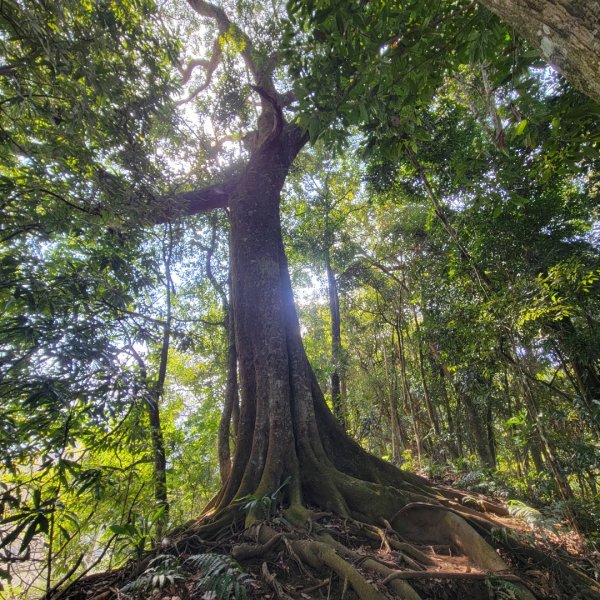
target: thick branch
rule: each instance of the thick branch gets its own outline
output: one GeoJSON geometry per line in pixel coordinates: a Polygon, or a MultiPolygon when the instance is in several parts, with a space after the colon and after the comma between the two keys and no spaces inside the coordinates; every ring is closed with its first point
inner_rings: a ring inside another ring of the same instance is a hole
{"type": "Polygon", "coordinates": [[[233,178],[227,182],[213,185],[192,191],[179,194],[172,198],[172,204],[164,211],[157,214],[153,215],[153,222],[156,224],[167,222],[181,216],[188,216],[220,208],[224,208],[228,207],[230,194],[237,182],[237,178],[233,178]]]}
{"type": "Polygon", "coordinates": [[[265,147],[269,145],[279,138],[283,130],[284,122],[282,111],[277,99],[275,98],[264,89],[259,86],[251,86],[260,96],[264,102],[270,105],[274,121],[271,129],[264,140],[260,140],[260,144],[265,147]]]}
{"type": "Polygon", "coordinates": [[[180,66],[179,70],[182,77],[182,84],[185,85],[190,79],[193,72],[196,67],[202,67],[208,70],[210,64],[210,60],[206,59],[191,59],[185,67],[180,66]]]}

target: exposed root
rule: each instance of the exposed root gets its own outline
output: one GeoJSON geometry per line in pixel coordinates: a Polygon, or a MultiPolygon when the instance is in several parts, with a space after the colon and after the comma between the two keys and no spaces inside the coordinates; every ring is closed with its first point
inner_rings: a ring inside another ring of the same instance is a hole
{"type": "Polygon", "coordinates": [[[427,571],[407,571],[400,570],[390,573],[381,583],[387,584],[396,579],[475,579],[479,580],[494,579],[498,579],[518,583],[528,588],[526,583],[518,576],[509,574],[464,572],[464,573],[452,571],[437,571],[433,572],[427,571]]]}
{"type": "MultiPolygon", "coordinates": [[[[322,534],[319,539],[330,545],[342,555],[352,559],[357,563],[367,570],[380,575],[387,576],[393,572],[394,570],[376,558],[362,555],[349,549],[335,540],[328,534],[322,534]]],[[[396,595],[405,600],[421,600],[420,596],[410,585],[403,581],[391,581],[390,587],[396,595]]]]}
{"type": "MultiPolygon", "coordinates": [[[[385,537],[385,544],[390,550],[395,550],[405,556],[413,559],[422,565],[431,565],[436,564],[427,555],[416,548],[410,543],[398,541],[395,537],[389,537],[389,535],[385,537]]],[[[373,531],[373,527],[362,523],[364,535],[372,540],[382,539],[383,532],[380,530],[373,531]]],[[[391,535],[397,536],[397,532],[391,528],[391,535]]]]}
{"type": "Polygon", "coordinates": [[[314,585],[307,588],[304,588],[302,593],[307,595],[313,592],[315,592],[326,586],[330,585],[331,581],[328,577],[322,581],[314,585]]]}
{"type": "Polygon", "coordinates": [[[436,486],[436,489],[444,499],[440,498],[440,501],[444,504],[446,499],[454,503],[458,498],[463,505],[476,507],[478,510],[499,516],[504,517],[510,514],[507,507],[492,501],[479,494],[467,493],[456,489],[443,486],[436,486]]]}
{"type": "Polygon", "coordinates": [[[233,547],[231,553],[234,558],[239,561],[244,561],[253,558],[265,556],[282,538],[284,534],[276,534],[264,544],[258,545],[245,543],[233,547]]]}
{"type": "MultiPolygon", "coordinates": [[[[63,600],[126,598],[120,590],[126,583],[136,579],[158,553],[176,555],[183,566],[189,554],[211,553],[232,555],[253,577],[249,598],[256,600],[268,597],[289,600],[304,598],[342,598],[346,595],[364,600],[382,600],[391,594],[405,600],[422,600],[431,596],[449,600],[479,598],[493,588],[510,585],[512,595],[520,600],[576,598],[583,600],[600,600],[600,585],[564,562],[525,544],[511,536],[495,540],[496,546],[503,543],[511,560],[524,567],[523,572],[514,572],[491,545],[495,521],[469,507],[455,506],[448,493],[442,500],[422,501],[422,494],[409,494],[413,501],[401,505],[408,495],[399,492],[394,510],[389,503],[395,488],[371,484],[357,492],[357,484],[346,481],[338,497],[352,516],[336,517],[330,513],[309,511],[304,505],[294,503],[267,522],[257,523],[241,532],[245,515],[239,503],[219,512],[213,521],[197,523],[186,531],[180,530],[170,537],[172,542],[116,573],[107,574],[103,584],[90,584],[91,590],[82,590],[81,584],[63,594],[63,600]],[[360,501],[367,508],[377,505],[384,513],[367,515],[368,523],[354,518],[360,501]],[[370,495],[382,490],[376,500],[369,502],[370,495]],[[535,569],[545,568],[541,577],[535,569]]],[[[189,589],[178,597],[191,594],[201,574],[192,577],[189,589]]]]}
{"type": "Polygon", "coordinates": [[[450,542],[458,548],[462,553],[470,558],[477,567],[489,571],[505,571],[508,567],[489,544],[459,515],[449,508],[439,505],[431,505],[423,503],[412,503],[402,508],[391,520],[393,526],[401,532],[412,534],[412,539],[421,537],[426,543],[450,542]],[[411,513],[410,520],[399,518],[409,509],[411,513]]]}
{"type": "Polygon", "coordinates": [[[286,593],[280,583],[276,579],[275,575],[271,574],[269,570],[266,562],[263,561],[261,571],[265,581],[272,587],[276,595],[279,600],[295,600],[286,593]]]}
{"type": "Polygon", "coordinates": [[[320,569],[324,566],[328,566],[341,578],[348,581],[351,586],[361,600],[385,600],[386,596],[369,583],[355,567],[338,555],[330,545],[318,541],[304,540],[300,540],[294,543],[294,549],[302,559],[314,568],[320,569]]]}

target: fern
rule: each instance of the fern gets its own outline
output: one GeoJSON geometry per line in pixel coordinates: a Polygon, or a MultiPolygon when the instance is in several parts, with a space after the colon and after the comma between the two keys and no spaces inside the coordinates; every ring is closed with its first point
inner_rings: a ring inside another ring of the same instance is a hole
{"type": "Polygon", "coordinates": [[[491,535],[493,540],[502,544],[506,544],[510,539],[516,535],[515,532],[511,531],[504,527],[493,527],[491,530],[491,535]]]}
{"type": "Polygon", "coordinates": [[[200,592],[212,592],[211,599],[216,600],[227,600],[232,596],[237,600],[247,600],[246,584],[251,579],[249,575],[243,572],[239,564],[229,556],[216,554],[198,554],[189,557],[185,562],[187,569],[200,572],[201,578],[197,584],[194,594],[199,596],[200,592]]]}
{"type": "Polygon", "coordinates": [[[508,509],[511,515],[524,521],[532,528],[548,527],[550,525],[539,510],[529,506],[518,500],[508,500],[508,509]]]}
{"type": "Polygon", "coordinates": [[[186,580],[181,572],[177,559],[171,555],[159,555],[150,562],[148,567],[136,580],[125,585],[120,591],[126,594],[139,595],[156,590],[161,590],[170,585],[176,586],[186,580]]]}

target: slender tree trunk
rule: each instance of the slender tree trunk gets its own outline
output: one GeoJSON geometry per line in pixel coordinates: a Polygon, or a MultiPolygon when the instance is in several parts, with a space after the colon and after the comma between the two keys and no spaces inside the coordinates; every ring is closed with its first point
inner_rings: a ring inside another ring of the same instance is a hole
{"type": "Polygon", "coordinates": [[[456,388],[457,393],[460,394],[468,418],[470,430],[473,436],[477,453],[484,467],[491,469],[495,469],[495,462],[493,454],[491,450],[484,420],[473,399],[469,393],[464,393],[456,388]]]}
{"type": "Polygon", "coordinates": [[[152,393],[147,400],[146,406],[151,430],[152,443],[154,460],[154,473],[155,501],[158,508],[162,508],[162,513],[156,523],[156,532],[158,538],[162,537],[169,517],[169,509],[167,479],[166,476],[167,468],[166,455],[160,417],[159,400],[160,396],[156,393],[152,393]]]}
{"type": "Polygon", "coordinates": [[[597,367],[600,356],[585,356],[585,349],[578,348],[578,342],[583,336],[577,330],[571,318],[564,316],[561,320],[553,322],[545,327],[555,338],[555,348],[566,374],[572,382],[575,389],[581,399],[581,403],[589,418],[589,422],[594,431],[600,435],[600,374],[597,367]],[[571,363],[569,370],[567,363],[571,363]]]}
{"type": "MultiPolygon", "coordinates": [[[[203,248],[206,252],[205,268],[207,277],[220,298],[224,317],[224,326],[227,339],[227,377],[224,404],[217,436],[217,452],[222,484],[226,481],[229,476],[231,468],[231,453],[230,444],[232,425],[235,437],[239,416],[239,402],[237,368],[237,351],[235,341],[235,319],[233,307],[231,300],[232,296],[231,273],[231,257],[227,282],[227,291],[214,275],[212,265],[212,259],[217,247],[217,237],[219,226],[218,220],[213,217],[210,245],[203,248]]],[[[231,250],[230,234],[228,234],[229,245],[231,250]]]]}
{"type": "Polygon", "coordinates": [[[495,469],[497,464],[496,443],[494,428],[494,419],[493,410],[492,399],[488,397],[486,404],[486,416],[485,421],[486,425],[487,441],[489,450],[494,468],[495,469]]]}
{"type": "Polygon", "coordinates": [[[155,502],[162,511],[156,522],[156,536],[161,538],[168,523],[170,506],[168,500],[167,469],[166,453],[160,417],[160,403],[164,393],[168,362],[172,320],[172,297],[173,287],[171,273],[171,262],[173,246],[173,239],[171,226],[167,224],[163,244],[163,257],[166,298],[166,316],[163,328],[163,336],[157,378],[147,400],[146,406],[150,424],[154,459],[154,470],[155,502]]]}
{"type": "Polygon", "coordinates": [[[417,462],[420,468],[422,464],[423,446],[423,442],[419,426],[419,408],[416,404],[413,397],[408,380],[406,366],[406,359],[404,339],[402,329],[399,321],[395,326],[398,343],[398,359],[400,370],[401,382],[405,404],[411,417],[415,439],[415,446],[417,454],[417,462]]]}
{"type": "MultiPolygon", "coordinates": [[[[395,373],[392,372],[393,368],[393,361],[390,366],[384,342],[383,347],[384,364],[388,393],[388,403],[390,419],[391,439],[391,454],[393,464],[400,464],[402,446],[401,429],[398,414],[395,379],[395,373]]],[[[393,346],[393,336],[392,338],[392,348],[393,346]]]]}
{"type": "Polygon", "coordinates": [[[235,315],[232,302],[231,259],[230,259],[228,281],[228,293],[218,284],[213,276],[209,258],[207,258],[207,270],[213,284],[220,293],[225,319],[224,319],[227,338],[227,377],[224,404],[218,431],[217,446],[222,484],[226,482],[231,472],[231,452],[230,445],[232,429],[235,438],[238,429],[239,409],[238,375],[237,352],[235,334],[235,315]]]}
{"type": "Polygon", "coordinates": [[[566,500],[573,499],[573,492],[556,456],[553,446],[548,437],[544,426],[539,418],[539,410],[532,390],[527,379],[523,377],[522,380],[523,392],[529,418],[533,422],[541,442],[541,450],[547,461],[551,469],[559,494],[566,500]]]}
{"type": "Polygon", "coordinates": [[[334,415],[342,425],[345,423],[343,400],[341,389],[341,380],[343,376],[343,360],[341,336],[341,321],[338,288],[335,274],[331,266],[331,262],[329,251],[326,252],[326,268],[328,284],[328,293],[331,328],[331,351],[333,367],[333,371],[331,375],[331,398],[334,415]]]}
{"type": "Polygon", "coordinates": [[[453,417],[448,392],[445,372],[443,367],[438,365],[440,391],[446,415],[448,438],[446,445],[452,458],[458,458],[461,454],[460,446],[457,441],[458,437],[457,426],[453,417]]]}
{"type": "Polygon", "coordinates": [[[445,365],[439,352],[434,343],[430,341],[429,347],[438,367],[442,394],[446,411],[449,432],[451,439],[448,445],[449,450],[452,456],[457,458],[463,455],[462,444],[462,431],[460,425],[461,396],[455,389],[456,401],[456,409],[454,418],[452,414],[448,392],[448,381],[453,389],[454,388],[448,367],[445,365]]]}
{"type": "MultiPolygon", "coordinates": [[[[153,476],[155,504],[163,511],[156,523],[156,536],[160,538],[168,521],[169,510],[167,481],[166,476],[166,454],[160,416],[160,401],[162,392],[158,385],[158,380],[153,382],[149,381],[145,362],[133,346],[128,348],[138,364],[142,378],[146,383],[147,388],[144,397],[145,407],[149,422],[152,447],[152,454],[154,467],[153,476]]],[[[165,340],[168,345],[168,337],[164,335],[160,361],[161,366],[168,356],[168,349],[165,353],[165,340]]]]}
{"type": "MultiPolygon", "coordinates": [[[[516,430],[517,425],[511,425],[507,432],[507,445],[515,458],[515,463],[516,475],[518,479],[523,479],[524,476],[522,466],[521,452],[519,447],[515,444],[513,432],[516,430]]],[[[504,393],[506,397],[507,405],[507,415],[509,419],[515,416],[512,405],[511,398],[511,387],[509,381],[506,365],[504,365],[503,372],[504,393]]]]}
{"type": "Polygon", "coordinates": [[[227,379],[224,404],[218,431],[217,444],[221,478],[223,483],[228,479],[231,469],[231,458],[230,441],[232,430],[235,438],[237,430],[239,415],[239,402],[237,368],[237,352],[235,340],[235,323],[233,307],[228,303],[225,319],[227,338],[227,379]]]}
{"type": "Polygon", "coordinates": [[[426,375],[425,371],[424,358],[420,331],[420,327],[414,304],[412,310],[415,326],[415,330],[417,339],[416,342],[418,357],[419,371],[423,388],[425,404],[430,421],[436,435],[439,436],[440,430],[438,415],[432,402],[426,375]]]}
{"type": "MultiPolygon", "coordinates": [[[[573,493],[567,478],[562,469],[556,454],[554,446],[548,436],[544,425],[540,418],[540,413],[535,396],[525,372],[521,359],[513,342],[512,357],[512,363],[515,369],[520,382],[524,401],[528,416],[534,426],[539,442],[539,449],[549,465],[553,475],[558,493],[566,500],[573,499],[573,493]]],[[[532,454],[536,463],[536,467],[539,471],[538,459],[532,454]]]]}

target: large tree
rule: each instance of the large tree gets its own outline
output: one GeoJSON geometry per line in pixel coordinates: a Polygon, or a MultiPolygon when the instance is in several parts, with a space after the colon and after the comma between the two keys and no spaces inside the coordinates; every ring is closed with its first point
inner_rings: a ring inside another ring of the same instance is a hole
{"type": "MultiPolygon", "coordinates": [[[[488,572],[503,573],[509,566],[475,528],[489,534],[493,524],[461,504],[462,493],[434,486],[422,478],[401,470],[366,452],[345,433],[328,408],[303,347],[282,238],[279,213],[282,189],[293,161],[304,145],[329,123],[359,122],[372,107],[331,104],[332,116],[314,114],[301,126],[290,107],[296,98],[275,76],[280,55],[253,39],[233,21],[222,6],[202,0],[189,0],[189,5],[216,34],[208,55],[181,67],[184,79],[201,70],[204,78],[195,92],[206,90],[225,61],[230,60],[232,46],[250,79],[251,100],[258,108],[253,131],[245,135],[246,150],[238,170],[218,183],[173,197],[172,207],[148,218],[158,221],[215,209],[227,209],[231,231],[231,294],[239,372],[240,406],[235,449],[230,470],[224,484],[200,522],[173,537],[176,544],[199,534],[206,537],[233,523],[250,523],[269,517],[268,503],[254,502],[246,515],[240,499],[251,496],[259,500],[281,489],[287,521],[312,529],[312,508],[370,524],[385,522],[395,531],[418,543],[452,544],[476,566],[488,572]]],[[[348,581],[361,599],[386,597],[339,555],[346,551],[323,533],[293,540],[292,551],[311,566],[327,565],[348,581]]],[[[433,64],[441,69],[427,77],[421,100],[428,99],[443,78],[442,60],[433,64]]],[[[407,598],[420,598],[411,586],[390,578],[393,590],[407,598]]],[[[341,9],[324,15],[332,28],[344,29],[345,12],[341,9]]],[[[274,531],[264,526],[259,533],[268,545],[278,541],[274,531]]],[[[371,46],[373,62],[378,62],[383,54],[380,42],[371,46]]],[[[532,598],[530,591],[519,581],[515,590],[521,598],[532,598]]],[[[327,72],[332,78],[350,67],[336,65],[327,72]]],[[[593,596],[593,584],[573,574],[593,596]]],[[[440,52],[434,43],[428,52],[429,59],[440,52]]],[[[395,50],[402,41],[394,38],[388,45],[395,50]]],[[[324,58],[318,47],[309,59],[324,58]]],[[[502,512],[500,508],[484,502],[486,508],[502,512]]],[[[370,568],[382,568],[373,560],[370,568]]],[[[346,11],[357,7],[347,3],[346,11]]],[[[422,33],[415,29],[408,37],[422,33]]]]}

